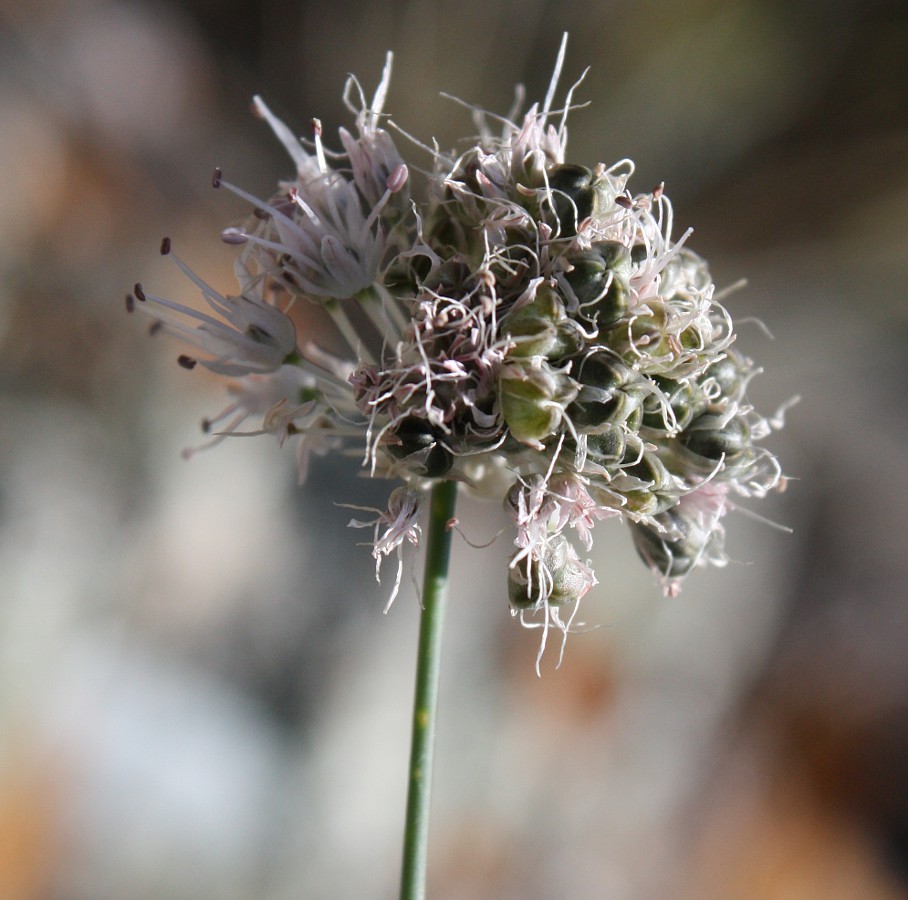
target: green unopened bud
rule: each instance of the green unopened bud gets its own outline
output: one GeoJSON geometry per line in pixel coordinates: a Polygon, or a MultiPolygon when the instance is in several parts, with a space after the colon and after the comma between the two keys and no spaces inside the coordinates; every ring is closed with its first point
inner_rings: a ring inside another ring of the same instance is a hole
{"type": "Polygon", "coordinates": [[[440,441],[437,432],[424,420],[414,417],[403,419],[390,436],[385,448],[390,455],[396,459],[406,461],[407,465],[415,474],[430,478],[436,478],[445,475],[453,467],[454,456],[440,441]]]}
{"type": "Polygon", "coordinates": [[[624,459],[628,440],[627,432],[622,426],[610,425],[602,431],[586,435],[588,457],[594,462],[604,467],[615,466],[624,459]]]}
{"type": "Polygon", "coordinates": [[[565,409],[576,393],[576,389],[571,379],[556,371],[539,359],[525,362],[517,361],[502,368],[499,381],[499,399],[502,415],[513,437],[522,443],[539,447],[543,440],[555,434],[560,427],[565,409]]]}
{"type": "Polygon", "coordinates": [[[706,292],[712,283],[712,278],[705,261],[695,253],[684,248],[680,248],[673,255],[664,268],[661,274],[661,288],[660,292],[664,297],[669,298],[676,296],[689,296],[706,292]]]}
{"type": "Polygon", "coordinates": [[[515,183],[534,189],[542,188],[546,180],[545,173],[547,165],[551,160],[547,160],[546,156],[537,152],[528,152],[522,159],[513,163],[512,178],[515,183]]]}
{"type": "Polygon", "coordinates": [[[745,362],[739,355],[729,350],[723,358],[716,361],[709,365],[699,380],[714,402],[724,399],[736,401],[740,400],[744,390],[745,382],[745,362]]]}
{"type": "Polygon", "coordinates": [[[649,392],[649,388],[632,369],[625,365],[616,357],[608,353],[600,352],[590,354],[581,361],[573,376],[580,386],[576,399],[567,410],[574,426],[581,431],[597,431],[608,425],[625,423],[630,430],[637,430],[642,420],[642,400],[649,392]]]}
{"type": "Polygon", "coordinates": [[[595,242],[589,249],[567,258],[572,268],[563,275],[574,293],[585,316],[604,325],[614,323],[626,313],[628,304],[629,283],[632,267],[630,251],[621,243],[612,241],[595,242]]]}
{"type": "Polygon", "coordinates": [[[564,357],[575,351],[579,342],[579,336],[568,320],[563,301],[553,287],[544,284],[539,286],[532,301],[514,309],[502,320],[501,333],[514,343],[509,352],[510,357],[528,358],[534,356],[543,356],[552,360],[564,357]]]}
{"type": "Polygon", "coordinates": [[[673,508],[658,515],[657,520],[666,530],[662,531],[642,523],[630,523],[632,537],[637,552],[644,561],[659,571],[662,575],[672,578],[682,577],[688,574],[695,565],[703,548],[702,536],[699,529],[693,529],[690,521],[673,508]]]}
{"type": "Polygon", "coordinates": [[[734,464],[740,461],[750,447],[749,429],[743,419],[736,417],[726,420],[723,416],[708,414],[698,417],[679,437],[679,443],[692,453],[707,460],[716,461],[724,457],[725,463],[734,464]]]}
{"type": "Polygon", "coordinates": [[[597,197],[596,190],[592,185],[593,177],[592,172],[587,167],[571,164],[563,164],[553,168],[549,173],[548,178],[556,214],[560,228],[559,235],[563,237],[570,237],[576,235],[579,224],[594,212],[597,197]]]}
{"type": "Polygon", "coordinates": [[[665,431],[671,427],[682,429],[689,425],[695,415],[705,409],[706,401],[701,392],[688,382],[675,380],[656,375],[652,380],[661,392],[662,396],[654,392],[645,399],[643,404],[644,412],[642,424],[655,430],[665,431]],[[674,419],[674,424],[665,406],[666,399],[674,419]]]}
{"type": "Polygon", "coordinates": [[[620,489],[620,482],[616,482],[615,487],[620,490],[626,501],[626,509],[639,515],[655,515],[668,509],[677,502],[678,493],[674,480],[662,462],[652,451],[645,449],[641,452],[633,451],[629,445],[626,459],[631,458],[631,463],[621,467],[621,473],[643,483],[624,490],[620,489]]]}
{"type": "Polygon", "coordinates": [[[655,372],[677,378],[696,371],[702,366],[702,357],[712,342],[711,325],[707,322],[696,319],[692,321],[684,310],[677,312],[670,302],[647,297],[646,311],[634,316],[628,330],[622,323],[609,331],[609,343],[619,351],[626,362],[638,365],[645,372],[655,372]]]}
{"type": "Polygon", "coordinates": [[[561,535],[555,535],[549,540],[542,563],[537,558],[529,561],[529,576],[527,572],[527,563],[523,561],[508,570],[508,594],[511,605],[518,609],[534,608],[542,601],[558,606],[573,602],[583,596],[590,584],[589,576],[580,563],[566,538],[561,535]]]}

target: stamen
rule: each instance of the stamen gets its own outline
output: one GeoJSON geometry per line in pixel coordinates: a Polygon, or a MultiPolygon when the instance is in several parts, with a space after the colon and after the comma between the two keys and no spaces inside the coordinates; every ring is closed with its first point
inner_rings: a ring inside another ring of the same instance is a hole
{"type": "Polygon", "coordinates": [[[404,187],[408,179],[408,167],[404,164],[399,164],[390,174],[386,182],[386,187],[392,194],[397,193],[404,187]]]}
{"type": "Polygon", "coordinates": [[[241,245],[247,243],[248,237],[242,228],[233,227],[229,227],[222,230],[220,237],[223,242],[229,245],[241,245]]]}
{"type": "Polygon", "coordinates": [[[322,134],[322,126],[321,121],[317,118],[312,118],[311,123],[319,169],[323,175],[329,175],[329,169],[325,155],[321,138],[322,134]]]}

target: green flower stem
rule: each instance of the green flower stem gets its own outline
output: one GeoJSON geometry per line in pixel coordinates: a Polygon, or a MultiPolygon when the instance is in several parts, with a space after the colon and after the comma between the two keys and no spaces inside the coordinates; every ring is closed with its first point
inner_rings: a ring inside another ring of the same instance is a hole
{"type": "Polygon", "coordinates": [[[401,900],[422,900],[425,896],[432,766],[441,650],[442,628],[451,544],[451,532],[447,526],[454,515],[457,491],[456,481],[437,482],[432,491],[425,567],[415,689],[412,736],[400,895],[401,900]]]}

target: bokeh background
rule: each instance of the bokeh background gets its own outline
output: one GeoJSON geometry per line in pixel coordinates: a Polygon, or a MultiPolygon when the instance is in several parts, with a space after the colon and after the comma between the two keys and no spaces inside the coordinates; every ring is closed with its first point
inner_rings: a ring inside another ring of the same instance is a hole
{"type": "MultiPolygon", "coordinates": [[[[482,551],[458,542],[446,637],[429,889],[431,898],[679,900],[885,900],[908,897],[908,511],[906,306],[908,206],[908,5],[884,0],[690,0],[385,2],[0,0],[0,896],[5,900],[276,900],[396,896],[418,600],[409,585],[386,617],[369,554],[337,502],[382,506],[389,487],[359,478],[356,460],[319,459],[305,489],[296,488],[292,459],[267,438],[231,441],[186,463],[179,451],[200,441],[199,420],[223,405],[217,380],[176,367],[177,345],[150,340],[122,303],[135,280],[163,295],[194,302],[194,289],[156,251],[164,234],[200,274],[229,290],[232,253],[217,237],[245,208],[209,184],[214,165],[256,194],[266,194],[291,165],[248,103],[256,92],[301,133],[317,114],[329,135],[349,120],[339,98],[348,71],[372,91],[388,48],[397,54],[388,111],[406,130],[448,146],[472,129],[468,114],[439,91],[505,113],[519,81],[532,99],[544,95],[562,31],[571,32],[564,87],[590,65],[572,121],[569,159],[589,165],[634,157],[638,192],[665,180],[679,231],[690,225],[720,287],[746,276],[750,285],[730,298],[742,349],[766,367],[751,389],[766,414],[797,393],[803,398],[772,442],[792,480],[788,491],[752,508],[793,534],[741,514],[728,521],[732,566],[691,576],[679,599],[662,598],[618,524],[600,524],[594,560],[602,582],[583,607],[590,629],[571,638],[560,670],[552,653],[534,674],[538,636],[510,619],[504,597],[506,535],[482,551]]],[[[469,536],[482,543],[506,523],[499,508],[464,500],[459,515],[469,536]]]]}

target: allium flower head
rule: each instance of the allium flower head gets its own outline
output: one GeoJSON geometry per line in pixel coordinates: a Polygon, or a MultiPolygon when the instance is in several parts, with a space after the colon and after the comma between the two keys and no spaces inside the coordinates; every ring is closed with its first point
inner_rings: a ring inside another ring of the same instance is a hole
{"type": "Polygon", "coordinates": [[[501,119],[472,109],[477,136],[465,152],[450,155],[409,138],[427,184],[418,197],[383,109],[390,84],[391,56],[371,103],[351,78],[344,97],[355,116],[354,130],[340,129],[340,150],[326,150],[317,119],[310,140],[300,139],[256,97],[255,109],[287,149],[295,168],[271,198],[257,199],[215,174],[215,183],[247,199],[254,208],[245,227],[224,229],[222,239],[238,248],[236,296],[222,297],[182,265],[212,310],[206,313],[145,293],[139,285],[128,300],[199,352],[180,360],[232,378],[230,405],[210,422],[216,442],[252,419],[258,430],[297,446],[301,480],[311,453],[358,446],[368,474],[404,482],[392,492],[388,512],[351,525],[373,527],[375,562],[419,540],[420,499],[437,479],[456,479],[474,491],[502,499],[514,522],[514,551],[506,576],[510,605],[526,622],[567,631],[580,599],[597,583],[592,567],[576,549],[590,550],[597,521],[618,516],[630,525],[636,549],[671,595],[695,566],[724,563],[722,521],[735,496],[760,497],[785,485],[777,459],[759,443],[772,429],[745,396],[755,365],[735,349],[732,319],[719,301],[706,263],[687,246],[689,231],[674,239],[672,207],[661,185],[646,193],[630,193],[631,161],[584,166],[568,159],[566,121],[573,91],[554,109],[563,45],[547,97],[523,114],[501,119]],[[297,330],[288,314],[294,302],[314,303],[331,320],[348,351],[331,353],[297,330]]]}

